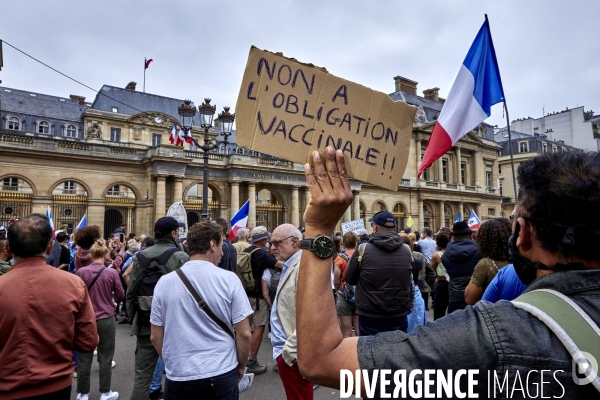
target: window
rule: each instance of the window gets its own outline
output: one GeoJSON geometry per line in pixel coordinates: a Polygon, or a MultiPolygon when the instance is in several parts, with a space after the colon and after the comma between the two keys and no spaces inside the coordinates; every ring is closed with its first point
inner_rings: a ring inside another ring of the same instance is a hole
{"type": "Polygon", "coordinates": [[[554,145],[552,147],[552,152],[555,153],[557,152],[557,147],[558,146],[554,145]]]}
{"type": "Polygon", "coordinates": [[[41,121],[38,125],[38,133],[45,134],[49,134],[50,132],[50,124],[46,121],[41,121]]]}
{"type": "MultiPolygon", "coordinates": [[[[429,172],[429,168],[424,170],[421,176],[423,180],[428,181],[430,180],[429,172]]],[[[422,162],[424,155],[424,153],[422,153],[421,158],[421,162],[422,162]]]]}
{"type": "Polygon", "coordinates": [[[118,112],[118,108],[116,107],[112,107],[112,112],[117,113],[118,112]]]}
{"type": "Polygon", "coordinates": [[[67,181],[63,183],[63,194],[76,194],[76,183],[73,181],[67,181]]]}
{"type": "Polygon", "coordinates": [[[528,152],[528,142],[520,142],[519,145],[519,152],[522,153],[528,152]]]}
{"type": "Polygon", "coordinates": [[[8,129],[11,130],[20,130],[20,120],[16,117],[10,117],[8,120],[8,129]]]}
{"type": "Polygon", "coordinates": [[[423,207],[423,211],[424,213],[428,213],[429,212],[428,210],[428,206],[424,204],[423,207]]]}
{"type": "Polygon", "coordinates": [[[161,144],[162,140],[162,135],[160,134],[153,134],[152,142],[152,146],[158,146],[161,144]]]}
{"type": "Polygon", "coordinates": [[[490,165],[486,165],[486,185],[488,188],[492,188],[492,168],[494,168],[490,165]]]}
{"type": "Polygon", "coordinates": [[[430,219],[428,218],[424,218],[424,227],[426,228],[430,228],[430,219]]]}
{"type": "Polygon", "coordinates": [[[498,184],[499,194],[502,195],[502,181],[499,180],[498,184]]]}
{"type": "Polygon", "coordinates": [[[499,163],[498,165],[498,173],[501,174],[502,174],[502,167],[499,163]]]}
{"type": "Polygon", "coordinates": [[[107,195],[112,196],[118,196],[121,194],[120,191],[120,185],[114,185],[108,190],[107,195]]]}
{"type": "Polygon", "coordinates": [[[461,162],[460,169],[461,167],[460,174],[460,182],[461,184],[465,184],[466,182],[466,162],[461,162]]]}
{"type": "Polygon", "coordinates": [[[448,174],[448,160],[446,159],[442,159],[442,174],[441,181],[443,182],[447,182],[448,174]]]}
{"type": "Polygon", "coordinates": [[[9,178],[5,178],[3,179],[2,190],[7,191],[17,191],[18,189],[18,178],[10,177],[9,178]]]}
{"type": "Polygon", "coordinates": [[[495,216],[495,208],[488,208],[488,216],[495,216]]]}
{"type": "Polygon", "coordinates": [[[120,136],[121,130],[118,128],[111,128],[110,135],[110,141],[113,142],[120,142],[120,136]]]}
{"type": "Polygon", "coordinates": [[[67,137],[76,138],[78,137],[77,133],[77,129],[75,125],[67,125],[66,129],[65,130],[65,136],[67,137]]]}
{"type": "Polygon", "coordinates": [[[543,153],[547,153],[548,149],[547,147],[547,143],[545,142],[543,142],[542,145],[542,151],[543,153]]]}
{"type": "Polygon", "coordinates": [[[562,151],[564,154],[567,150],[567,148],[563,147],[562,146],[562,151]]]}

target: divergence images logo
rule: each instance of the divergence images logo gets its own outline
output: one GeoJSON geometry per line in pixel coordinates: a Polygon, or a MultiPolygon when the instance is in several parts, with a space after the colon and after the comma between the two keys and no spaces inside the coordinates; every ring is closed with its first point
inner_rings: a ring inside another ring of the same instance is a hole
{"type": "Polygon", "coordinates": [[[586,385],[594,381],[598,375],[598,363],[594,356],[586,352],[579,351],[572,356],[572,377],[575,384],[580,385],[586,385]]]}

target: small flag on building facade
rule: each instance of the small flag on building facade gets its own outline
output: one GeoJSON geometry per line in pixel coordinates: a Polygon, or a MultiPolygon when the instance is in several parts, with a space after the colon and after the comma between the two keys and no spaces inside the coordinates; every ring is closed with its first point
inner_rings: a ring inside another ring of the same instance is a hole
{"type": "Polygon", "coordinates": [[[177,125],[178,124],[174,123],[169,140],[171,144],[175,144],[177,137],[177,125]]]}

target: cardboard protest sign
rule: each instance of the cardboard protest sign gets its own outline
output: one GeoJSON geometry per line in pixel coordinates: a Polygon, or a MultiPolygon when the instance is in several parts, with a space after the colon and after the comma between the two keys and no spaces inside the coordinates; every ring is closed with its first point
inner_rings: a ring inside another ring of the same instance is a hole
{"type": "Polygon", "coordinates": [[[327,145],[344,151],[349,177],[396,191],[407,164],[413,122],[417,108],[402,102],[394,102],[388,95],[329,74],[326,69],[302,63],[284,56],[259,49],[253,46],[250,51],[236,107],[237,144],[242,147],[299,163],[306,163],[315,149],[322,154],[327,145]]]}
{"type": "Polygon", "coordinates": [[[179,227],[179,238],[183,239],[187,238],[188,225],[187,218],[187,214],[182,201],[171,204],[166,215],[172,217],[176,219],[180,225],[185,225],[179,227]]]}
{"type": "Polygon", "coordinates": [[[344,234],[350,231],[355,232],[359,230],[365,230],[364,221],[361,219],[357,220],[355,220],[343,223],[341,223],[342,233],[343,234],[344,234]]]}

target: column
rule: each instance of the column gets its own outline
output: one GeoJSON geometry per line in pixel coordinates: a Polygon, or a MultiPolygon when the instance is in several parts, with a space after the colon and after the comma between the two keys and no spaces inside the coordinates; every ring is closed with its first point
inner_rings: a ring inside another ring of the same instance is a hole
{"type": "Polygon", "coordinates": [[[310,191],[308,187],[306,187],[305,190],[305,209],[307,208],[310,201],[311,197],[310,191]]]}
{"type": "Polygon", "coordinates": [[[440,217],[440,226],[445,226],[445,214],[444,205],[444,201],[440,201],[439,203],[440,211],[439,213],[440,217]]]}
{"type": "Polygon", "coordinates": [[[230,197],[230,213],[232,217],[237,213],[240,207],[239,204],[239,182],[231,182],[230,197]]]}
{"type": "Polygon", "coordinates": [[[466,219],[469,216],[465,216],[463,212],[464,205],[463,202],[459,202],[458,204],[459,212],[461,215],[461,221],[466,219]]]}
{"type": "Polygon", "coordinates": [[[352,221],[352,205],[350,205],[346,210],[343,216],[342,221],[343,222],[347,222],[352,221]]]}
{"type": "Polygon", "coordinates": [[[291,218],[291,224],[298,228],[299,224],[299,204],[298,187],[293,187],[292,190],[292,197],[291,218]]]}
{"type": "MultiPolygon", "coordinates": [[[[499,173],[498,168],[498,159],[495,159],[492,164],[492,187],[498,189],[499,185],[498,184],[499,173]]],[[[500,194],[498,190],[495,194],[500,194]]]]}
{"type": "Polygon", "coordinates": [[[474,165],[474,177],[473,181],[475,186],[481,186],[482,183],[481,174],[483,167],[483,165],[480,152],[477,151],[473,153],[474,165]]]}
{"type": "Polygon", "coordinates": [[[133,217],[133,207],[127,207],[127,222],[128,229],[127,233],[133,232],[136,233],[136,227],[134,224],[135,219],[133,217]]]}
{"type": "Polygon", "coordinates": [[[249,208],[248,225],[251,227],[255,227],[256,223],[256,187],[255,183],[248,183],[248,192],[250,201],[249,208]]]}
{"type": "Polygon", "coordinates": [[[174,197],[173,202],[178,202],[183,200],[183,179],[181,178],[176,177],[174,180],[174,197]]]}
{"type": "Polygon", "coordinates": [[[417,162],[417,171],[419,170],[421,163],[421,152],[422,150],[421,145],[421,141],[418,137],[415,141],[416,146],[415,147],[417,162]]]}
{"type": "Polygon", "coordinates": [[[418,200],[418,222],[415,223],[415,229],[421,229],[421,231],[424,227],[424,220],[423,205],[423,201],[419,199],[418,200]]]}
{"type": "Polygon", "coordinates": [[[356,220],[360,219],[360,191],[353,191],[353,219],[356,220]]]}
{"type": "MultiPolygon", "coordinates": [[[[482,218],[481,211],[481,203],[475,203],[475,212],[481,221],[482,218]]],[[[486,217],[487,219],[487,216],[486,217]]]]}
{"type": "Polygon", "coordinates": [[[435,162],[437,163],[438,171],[438,182],[442,182],[443,180],[443,172],[442,157],[441,157],[435,162]]]}
{"type": "Polygon", "coordinates": [[[455,151],[456,163],[456,178],[457,176],[456,182],[457,184],[461,184],[461,150],[458,146],[455,151]]]}
{"type": "Polygon", "coordinates": [[[156,190],[155,199],[155,221],[164,216],[165,216],[166,208],[165,198],[166,192],[166,184],[165,186],[166,177],[162,176],[157,176],[156,190]]]}

